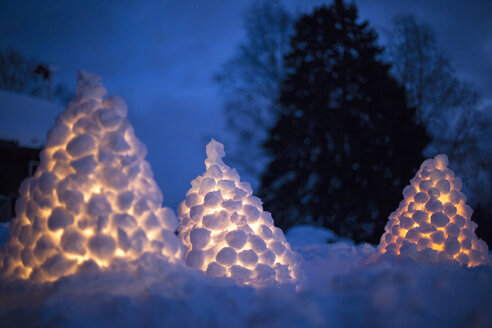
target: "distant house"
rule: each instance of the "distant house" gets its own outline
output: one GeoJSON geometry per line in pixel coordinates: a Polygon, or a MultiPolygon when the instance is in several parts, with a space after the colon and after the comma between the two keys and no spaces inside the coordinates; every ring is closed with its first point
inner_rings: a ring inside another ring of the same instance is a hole
{"type": "Polygon", "coordinates": [[[33,175],[39,163],[39,154],[46,140],[46,133],[53,126],[55,118],[62,109],[61,105],[52,103],[42,99],[0,90],[0,221],[7,221],[15,215],[14,209],[20,183],[27,177],[33,175]]]}

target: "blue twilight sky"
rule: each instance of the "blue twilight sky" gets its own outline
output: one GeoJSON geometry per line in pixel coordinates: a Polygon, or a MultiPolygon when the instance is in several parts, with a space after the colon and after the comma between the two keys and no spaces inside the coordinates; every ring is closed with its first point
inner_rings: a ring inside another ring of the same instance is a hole
{"type": "MultiPolygon", "coordinates": [[[[0,47],[10,46],[25,55],[38,58],[56,66],[55,80],[74,88],[76,70],[80,68],[101,75],[110,94],[120,94],[129,104],[129,117],[138,137],[148,146],[148,157],[158,182],[164,194],[165,204],[174,207],[182,200],[191,180],[204,171],[205,146],[211,136],[223,142],[227,137],[221,112],[222,99],[212,76],[228,58],[233,55],[236,47],[244,38],[243,17],[252,1],[242,0],[124,1],[83,1],[45,0],[41,1],[3,0],[0,4],[0,47]]],[[[380,34],[387,29],[394,15],[411,13],[426,21],[435,29],[439,46],[448,52],[459,76],[475,84],[484,97],[490,99],[492,95],[492,1],[470,1],[382,0],[364,1],[358,0],[361,18],[368,19],[380,34]]],[[[285,5],[293,12],[303,12],[324,1],[285,0],[285,5]]]]}

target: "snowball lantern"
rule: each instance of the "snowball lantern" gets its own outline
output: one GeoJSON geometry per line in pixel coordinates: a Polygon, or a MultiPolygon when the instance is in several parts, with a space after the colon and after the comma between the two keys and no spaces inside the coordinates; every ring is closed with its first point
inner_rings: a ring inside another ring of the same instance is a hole
{"type": "Polygon", "coordinates": [[[485,264],[488,256],[488,248],[484,240],[479,240],[474,232],[477,226],[471,219],[472,210],[466,203],[466,197],[461,191],[461,181],[447,166],[449,161],[445,155],[439,155],[432,159],[424,161],[416,175],[403,191],[404,198],[397,210],[390,215],[378,248],[379,252],[411,257],[417,260],[436,262],[456,261],[465,266],[474,266],[485,264]]]}
{"type": "Polygon", "coordinates": [[[186,263],[191,267],[205,271],[209,275],[217,277],[225,276],[233,278],[237,283],[258,286],[274,283],[294,283],[298,277],[299,263],[299,256],[292,251],[281,230],[275,227],[270,212],[263,211],[261,199],[253,196],[251,186],[245,182],[240,182],[240,178],[236,171],[227,166],[222,160],[225,154],[223,145],[213,140],[207,146],[206,172],[191,182],[192,187],[186,194],[186,200],[181,203],[178,211],[180,220],[179,236],[187,249],[185,255],[186,263]]]}
{"type": "Polygon", "coordinates": [[[55,125],[48,133],[46,147],[41,154],[40,164],[34,176],[25,180],[20,187],[20,197],[16,204],[16,216],[10,224],[10,238],[0,254],[0,271],[3,276],[41,281],[52,281],[62,276],[77,272],[84,263],[91,263],[103,268],[113,264],[136,259],[145,252],[159,253],[173,262],[182,258],[182,245],[174,233],[178,224],[177,218],[171,209],[161,207],[162,195],[154,180],[150,166],[144,159],[146,153],[145,146],[135,137],[133,129],[126,118],[127,110],[125,102],[117,95],[102,99],[106,92],[98,76],[79,71],[75,98],[57,118],[55,125]]]}

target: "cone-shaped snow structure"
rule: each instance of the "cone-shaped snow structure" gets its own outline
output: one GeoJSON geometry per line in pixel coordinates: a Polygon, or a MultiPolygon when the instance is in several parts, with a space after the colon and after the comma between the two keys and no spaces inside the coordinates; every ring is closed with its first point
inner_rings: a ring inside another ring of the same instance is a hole
{"type": "Polygon", "coordinates": [[[466,197],[461,191],[461,180],[447,167],[448,161],[446,155],[438,155],[434,158],[424,161],[415,177],[410,181],[410,185],[404,188],[403,193],[404,198],[397,210],[390,215],[378,248],[379,252],[411,257],[417,260],[432,262],[443,262],[456,261],[465,266],[475,266],[486,263],[488,254],[488,246],[483,240],[479,240],[474,232],[477,226],[471,219],[472,210],[466,203],[466,197]]]}
{"type": "Polygon", "coordinates": [[[207,146],[206,172],[191,182],[192,188],[186,193],[187,199],[180,204],[178,211],[180,219],[179,236],[186,248],[185,258],[188,265],[216,277],[232,277],[237,283],[258,286],[277,283],[295,283],[299,275],[300,256],[291,250],[281,229],[275,227],[270,213],[263,210],[261,200],[253,195],[249,183],[241,182],[236,170],[227,166],[222,160],[225,154],[223,145],[212,139],[207,146]]]}
{"type": "Polygon", "coordinates": [[[161,254],[172,262],[179,260],[183,254],[182,244],[174,233],[179,222],[171,209],[161,207],[162,195],[154,180],[150,166],[144,159],[146,152],[145,146],[135,137],[133,128],[126,119],[127,109],[125,102],[118,95],[102,99],[106,92],[99,76],[79,71],[75,98],[56,119],[55,126],[48,132],[46,146],[41,155],[40,164],[34,176],[25,180],[20,186],[20,197],[16,204],[16,216],[10,224],[10,238],[0,254],[0,271],[4,277],[30,279],[37,281],[52,281],[62,276],[77,272],[82,265],[96,264],[99,268],[136,259],[146,252],[161,254]]]}

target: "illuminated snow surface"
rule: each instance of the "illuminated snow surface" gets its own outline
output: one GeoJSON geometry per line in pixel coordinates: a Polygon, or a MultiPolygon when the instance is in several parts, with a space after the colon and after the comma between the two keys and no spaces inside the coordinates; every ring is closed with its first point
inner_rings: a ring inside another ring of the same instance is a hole
{"type": "MultiPolygon", "coordinates": [[[[301,258],[299,271],[303,272],[303,281],[296,289],[290,283],[259,288],[237,285],[234,280],[224,277],[214,278],[201,271],[187,267],[180,259],[172,264],[166,252],[172,248],[172,243],[162,244],[148,242],[163,237],[143,213],[160,213],[162,199],[159,192],[148,198],[145,194],[156,190],[148,165],[143,159],[144,152],[136,151],[142,174],[136,181],[150,181],[150,187],[143,189],[132,182],[124,190],[136,189],[143,198],[155,200],[144,212],[134,204],[126,209],[118,204],[114,185],[119,179],[109,179],[101,186],[94,180],[90,180],[91,188],[84,188],[84,183],[69,184],[71,190],[80,190],[83,202],[79,214],[74,213],[77,197],[62,204],[54,194],[48,179],[21,189],[23,195],[43,207],[27,210],[28,204],[19,203],[20,217],[11,222],[15,248],[8,248],[8,261],[14,262],[9,278],[0,278],[0,327],[260,327],[492,327],[492,257],[488,255],[486,264],[468,268],[449,261],[442,263],[427,263],[408,258],[399,258],[385,254],[380,256],[375,246],[367,244],[356,245],[352,242],[338,238],[333,232],[320,228],[305,226],[294,227],[286,233],[287,241],[301,258]],[[144,241],[120,245],[114,223],[119,222],[111,211],[107,222],[102,215],[97,215],[97,223],[90,217],[98,211],[105,212],[104,207],[95,206],[87,213],[92,196],[104,194],[112,210],[133,216],[136,222],[129,231],[132,236],[141,229],[131,240],[144,241]],[[32,263],[21,250],[32,247],[32,241],[47,235],[54,243],[44,262],[35,256],[32,263]],[[88,243],[84,254],[70,253],[78,248],[62,241],[66,231],[79,232],[88,243]],[[29,279],[10,280],[13,276],[28,278],[32,275],[27,268],[41,269],[40,282],[29,279]],[[42,221],[43,230],[31,232],[30,216],[38,212],[40,219],[34,217],[34,222],[42,221]],[[103,243],[90,243],[91,238],[102,233],[115,241],[103,243]],[[54,215],[49,223],[52,210],[60,206],[72,215],[54,215]],[[50,191],[52,205],[38,193],[39,187],[50,191]],[[45,261],[50,258],[60,259],[61,255],[74,265],[47,265],[68,262],[45,261]],[[105,246],[105,252],[99,253],[96,245],[105,246]],[[89,214],[86,222],[81,213],[89,214]]],[[[89,159],[77,163],[86,149],[94,149],[85,137],[66,149],[67,154],[48,151],[48,159],[35,178],[41,180],[41,173],[54,172],[58,179],[73,169],[92,169],[104,180],[117,175],[106,174],[99,160],[93,168],[89,159]]],[[[124,116],[121,99],[113,97],[102,100],[97,78],[87,85],[87,97],[96,97],[104,108],[120,107],[115,113],[124,116]]],[[[104,134],[114,135],[112,123],[119,121],[118,115],[93,115],[85,123],[110,124],[104,134]]],[[[124,144],[117,137],[105,139],[94,138],[94,146],[110,145],[118,152],[124,144]]],[[[9,243],[8,224],[0,224],[0,244],[9,243]]],[[[134,149],[142,149],[129,130],[122,137],[134,149]]],[[[164,228],[175,219],[167,209],[168,216],[161,222],[164,228]]],[[[81,122],[79,128],[95,126],[81,122]]]]}
{"type": "Polygon", "coordinates": [[[224,145],[212,139],[206,147],[207,160],[205,160],[206,172],[191,182],[192,188],[186,193],[186,200],[181,203],[178,210],[180,221],[179,236],[186,248],[185,261],[191,267],[201,270],[214,277],[230,277],[240,284],[259,286],[288,283],[298,283],[300,279],[299,267],[301,259],[299,255],[292,251],[281,229],[275,227],[271,214],[263,209],[261,200],[255,196],[249,183],[242,182],[236,170],[229,167],[221,160],[225,156],[224,145]]]}
{"type": "Polygon", "coordinates": [[[152,256],[138,259],[141,270],[132,273],[105,271],[83,272],[73,276],[64,277],[57,281],[40,284],[22,280],[14,282],[0,282],[0,322],[3,327],[47,326],[54,327],[269,327],[492,327],[492,266],[464,268],[457,265],[424,263],[385,257],[373,263],[369,260],[378,250],[369,244],[354,246],[350,243],[340,242],[332,244],[316,244],[293,249],[304,257],[302,268],[306,281],[299,291],[286,287],[255,289],[249,286],[239,287],[231,279],[210,277],[200,271],[183,266],[176,266],[152,256]]]}

